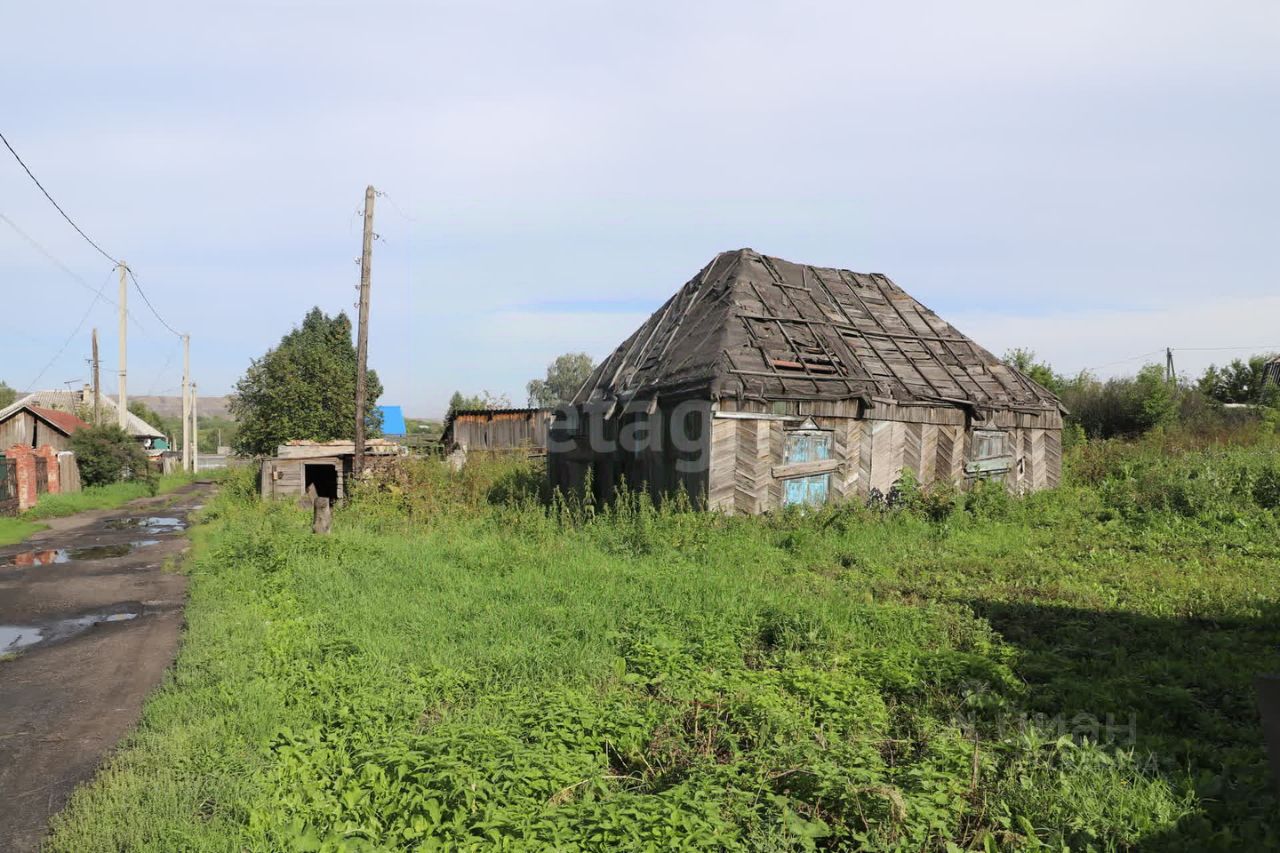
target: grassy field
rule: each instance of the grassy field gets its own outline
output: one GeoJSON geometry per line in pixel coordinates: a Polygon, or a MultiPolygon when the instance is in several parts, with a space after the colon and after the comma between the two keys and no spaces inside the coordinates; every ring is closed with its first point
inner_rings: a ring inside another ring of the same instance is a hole
{"type": "Polygon", "coordinates": [[[36,505],[22,515],[23,520],[43,519],[68,516],[84,511],[115,508],[135,499],[170,492],[193,481],[194,477],[184,472],[160,476],[154,485],[143,481],[131,481],[99,486],[88,486],[77,492],[42,495],[36,505]]]}
{"type": "Polygon", "coordinates": [[[332,537],[313,537],[296,508],[258,505],[247,480],[228,482],[197,529],[186,642],[170,679],[148,704],[140,730],[56,821],[50,850],[697,849],[1041,850],[1274,849],[1280,845],[1280,812],[1270,788],[1250,681],[1256,672],[1280,672],[1280,476],[1274,441],[1221,450],[1153,440],[1140,445],[1095,445],[1073,453],[1068,487],[1018,500],[997,489],[922,494],[907,485],[894,507],[733,519],[629,502],[606,514],[536,504],[537,472],[504,467],[453,474],[431,465],[339,512],[332,537]]]}
{"type": "Polygon", "coordinates": [[[6,517],[0,517],[0,546],[14,544],[22,541],[29,536],[38,531],[44,529],[44,525],[18,518],[6,517]]]}

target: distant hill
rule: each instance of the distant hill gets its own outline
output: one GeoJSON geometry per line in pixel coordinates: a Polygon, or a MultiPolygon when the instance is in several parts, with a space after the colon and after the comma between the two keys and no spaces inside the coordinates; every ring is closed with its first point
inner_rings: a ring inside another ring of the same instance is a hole
{"type": "MultiPolygon", "coordinates": [[[[166,396],[147,396],[129,397],[130,401],[137,400],[164,417],[181,417],[182,411],[182,399],[180,395],[166,396]]],[[[198,396],[197,401],[197,416],[202,417],[216,417],[231,418],[228,408],[231,396],[198,396]]]]}

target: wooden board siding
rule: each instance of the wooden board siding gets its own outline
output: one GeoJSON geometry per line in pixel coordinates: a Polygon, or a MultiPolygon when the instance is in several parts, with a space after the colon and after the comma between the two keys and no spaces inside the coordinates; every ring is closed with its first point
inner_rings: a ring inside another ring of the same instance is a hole
{"type": "MultiPolygon", "coordinates": [[[[1004,481],[1013,490],[1024,492],[1056,486],[1060,479],[1061,431],[1045,425],[1060,422],[1058,415],[1018,413],[984,419],[967,426],[964,419],[940,407],[913,407],[929,415],[911,421],[745,411],[742,405],[714,412],[706,435],[709,468],[701,474],[679,474],[673,469],[677,454],[669,451],[620,462],[628,483],[646,482],[656,499],[683,486],[694,496],[705,493],[710,509],[750,515],[782,507],[786,479],[802,472],[784,461],[787,430],[799,428],[807,416],[818,429],[832,431],[831,500],[864,499],[872,488],[887,494],[907,469],[924,485],[947,479],[963,487],[973,481],[965,475],[973,445],[973,430],[1003,429],[1008,435],[1012,466],[1004,481]]],[[[588,468],[604,475],[599,459],[592,455],[583,438],[567,452],[552,453],[549,467],[553,485],[567,491],[580,487],[588,468]]],[[[895,407],[895,414],[912,407],[895,407]]]]}
{"type": "Polygon", "coordinates": [[[29,447],[36,447],[48,445],[59,451],[70,449],[70,438],[37,417],[25,409],[20,409],[0,424],[0,451],[20,444],[29,447]]]}
{"type": "Polygon", "coordinates": [[[547,447],[548,427],[553,414],[549,409],[513,411],[499,410],[478,413],[468,412],[457,414],[451,422],[450,441],[466,447],[470,451],[498,451],[528,448],[543,449],[547,447]]]}
{"type": "Polygon", "coordinates": [[[336,468],[337,480],[337,493],[341,501],[345,496],[346,469],[350,463],[341,457],[320,457],[314,458],[267,459],[263,461],[260,476],[260,491],[263,497],[274,498],[300,498],[305,494],[305,465],[331,465],[336,468]],[[273,476],[273,472],[278,472],[279,476],[273,476]]]}

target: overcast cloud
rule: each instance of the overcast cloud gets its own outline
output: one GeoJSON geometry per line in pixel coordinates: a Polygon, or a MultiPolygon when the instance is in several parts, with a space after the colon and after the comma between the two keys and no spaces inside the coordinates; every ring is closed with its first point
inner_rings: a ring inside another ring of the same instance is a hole
{"type": "MultiPolygon", "coordinates": [[[[350,309],[358,279],[359,208],[367,182],[388,193],[378,206],[370,358],[387,388],[383,399],[422,416],[440,414],[452,390],[505,392],[521,404],[524,384],[560,352],[583,349],[600,359],[718,251],[746,246],[794,260],[884,273],[994,351],[1026,345],[1066,371],[1098,366],[1102,375],[1134,369],[1137,355],[1173,345],[1184,371],[1247,353],[1191,351],[1197,347],[1278,346],[1280,227],[1280,7],[1273,2],[1197,3],[563,3],[223,2],[202,7],[123,2],[12,4],[5,16],[0,128],[71,215],[109,251],[128,260],[161,314],[193,337],[193,370],[203,394],[228,392],[241,371],[316,304],[328,311],[350,309]]],[[[69,229],[12,160],[0,160],[0,212],[84,280],[78,283],[0,222],[1,332],[8,341],[0,379],[25,388],[61,347],[111,268],[69,229]]],[[[171,338],[133,294],[129,391],[173,393],[181,365],[171,338]]],[[[114,308],[101,303],[38,384],[84,380],[90,325],[101,329],[106,370],[116,369],[114,308]]]]}

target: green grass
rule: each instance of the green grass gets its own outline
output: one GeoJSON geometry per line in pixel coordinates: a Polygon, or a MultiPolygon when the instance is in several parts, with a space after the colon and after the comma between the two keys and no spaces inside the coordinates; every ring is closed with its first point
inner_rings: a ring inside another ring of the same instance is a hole
{"type": "Polygon", "coordinates": [[[988,488],[967,496],[905,489],[897,509],[842,508],[748,520],[653,509],[640,500],[605,515],[520,501],[532,477],[520,470],[450,474],[432,465],[338,513],[332,537],[311,537],[304,513],[253,501],[247,481],[228,483],[197,529],[187,636],[174,672],[149,702],[139,730],[57,819],[49,850],[688,849],[996,850],[1273,849],[1280,843],[1280,816],[1269,783],[1250,681],[1256,672],[1280,671],[1280,478],[1273,446],[1169,454],[1167,447],[1101,447],[1073,458],[1073,485],[1018,501],[988,488]]]}
{"type": "Polygon", "coordinates": [[[131,481],[99,486],[84,487],[81,491],[42,495],[35,506],[22,515],[25,520],[63,517],[90,510],[111,509],[136,499],[170,492],[196,479],[191,475],[178,473],[159,477],[155,488],[143,481],[131,481]]]}
{"type": "Polygon", "coordinates": [[[0,546],[15,544],[22,541],[34,533],[46,528],[46,526],[17,518],[0,517],[0,546]]]}

